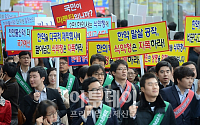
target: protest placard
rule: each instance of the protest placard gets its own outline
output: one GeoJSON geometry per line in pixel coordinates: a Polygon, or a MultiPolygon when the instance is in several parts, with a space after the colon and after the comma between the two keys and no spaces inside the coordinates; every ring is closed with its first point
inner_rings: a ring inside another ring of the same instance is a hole
{"type": "Polygon", "coordinates": [[[157,53],[150,54],[146,54],[144,55],[145,61],[145,66],[154,66],[159,62],[165,58],[169,56],[173,56],[177,58],[179,62],[179,65],[181,65],[186,62],[188,61],[189,49],[189,47],[184,47],[184,41],[179,41],[171,40],[173,41],[169,41],[169,51],[157,53]]]}
{"type": "Polygon", "coordinates": [[[16,17],[18,17],[19,13],[20,12],[0,12],[0,20],[5,19],[16,17]]]}
{"type": "Polygon", "coordinates": [[[79,66],[80,64],[80,66],[84,65],[88,65],[88,55],[84,56],[74,56],[68,57],[68,65],[71,66],[79,66]]]}
{"type": "Polygon", "coordinates": [[[13,56],[17,55],[22,51],[7,51],[7,55],[9,56],[13,56]]]}
{"type": "Polygon", "coordinates": [[[110,45],[111,55],[112,58],[123,57],[136,55],[140,55],[150,53],[160,52],[167,51],[169,50],[168,39],[166,26],[166,22],[164,20],[163,22],[159,22],[155,23],[147,24],[132,26],[124,28],[110,29],[108,32],[110,45]]]}
{"type": "Polygon", "coordinates": [[[108,29],[111,29],[112,25],[112,22],[111,17],[99,17],[97,18],[91,18],[79,19],[67,20],[66,26],[68,27],[66,28],[87,28],[87,37],[91,37],[98,36],[98,34],[103,34],[108,33],[108,29]]]}
{"type": "Polygon", "coordinates": [[[33,26],[6,26],[6,30],[5,45],[5,50],[8,51],[31,51],[31,31],[33,28],[33,26]]]}
{"type": "Polygon", "coordinates": [[[200,16],[186,16],[185,22],[185,26],[184,41],[184,45],[187,47],[196,47],[200,46],[200,38],[199,40],[200,36],[200,16]]]}
{"type": "Polygon", "coordinates": [[[41,26],[55,26],[55,25],[53,17],[35,17],[35,25],[38,26],[36,25],[41,26]]]}
{"type": "Polygon", "coordinates": [[[110,48],[109,41],[89,41],[88,44],[89,49],[88,50],[88,58],[90,59],[92,55],[96,54],[100,54],[104,55],[106,59],[106,63],[105,68],[110,68],[110,65],[113,61],[121,59],[126,61],[128,63],[128,67],[131,68],[140,68],[140,65],[139,56],[123,57],[112,59],[110,53],[110,48]]]}
{"type": "Polygon", "coordinates": [[[93,2],[93,0],[87,0],[87,2],[83,0],[77,0],[79,1],[75,1],[66,3],[53,6],[51,6],[52,11],[55,23],[55,25],[58,27],[67,25],[66,24],[66,20],[69,19],[74,19],[85,18],[96,17],[96,14],[93,2]]]}
{"type": "Polygon", "coordinates": [[[32,15],[27,15],[14,18],[7,19],[1,20],[1,24],[2,28],[3,38],[5,38],[5,26],[8,25],[35,25],[35,17],[41,16],[45,17],[47,15],[41,14],[30,14],[32,15]]]}
{"type": "Polygon", "coordinates": [[[35,58],[41,58],[56,57],[60,57],[75,56],[86,55],[86,28],[78,29],[71,29],[67,28],[69,29],[56,29],[32,30],[32,57],[35,58]]]}

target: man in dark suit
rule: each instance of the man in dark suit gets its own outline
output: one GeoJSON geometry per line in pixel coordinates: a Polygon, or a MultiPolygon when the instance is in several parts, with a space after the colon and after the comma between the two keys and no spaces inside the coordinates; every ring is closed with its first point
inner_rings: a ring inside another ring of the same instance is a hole
{"type": "Polygon", "coordinates": [[[17,69],[17,73],[16,76],[15,76],[19,85],[19,100],[18,102],[21,110],[23,110],[23,97],[28,94],[29,94],[30,91],[31,89],[32,90],[32,88],[30,86],[28,71],[30,68],[31,57],[31,53],[28,51],[23,51],[19,53],[19,59],[20,65],[17,69]],[[26,88],[28,87],[29,89],[30,87],[30,90],[29,90],[25,89],[26,88]],[[25,87],[23,86],[26,85],[27,87],[25,87]]]}
{"type": "Polygon", "coordinates": [[[196,124],[193,118],[195,118],[196,112],[197,112],[199,107],[200,91],[200,85],[198,85],[198,88],[196,92],[194,92],[191,90],[190,89],[192,86],[194,79],[194,73],[190,68],[183,66],[182,66],[175,69],[174,74],[174,83],[175,85],[160,90],[160,93],[164,100],[170,102],[173,108],[177,124],[180,125],[191,125],[196,124]]]}
{"type": "Polygon", "coordinates": [[[25,125],[31,125],[32,123],[32,121],[33,115],[38,104],[39,103],[44,100],[50,100],[56,103],[58,107],[59,113],[58,111],[58,115],[62,118],[67,113],[67,109],[66,109],[62,99],[60,95],[56,89],[54,89],[46,88],[43,82],[44,82],[46,75],[46,71],[43,67],[39,66],[38,66],[30,69],[28,73],[29,73],[30,77],[30,83],[33,88],[34,88],[32,92],[24,97],[24,108],[23,112],[26,117],[26,121],[25,125]]]}
{"type": "Polygon", "coordinates": [[[112,81],[112,82],[109,86],[108,84],[108,89],[110,89],[116,92],[116,94],[113,94],[113,100],[111,105],[109,102],[109,105],[115,108],[116,107],[122,108],[121,109],[121,114],[123,119],[121,125],[127,125],[129,124],[127,119],[129,114],[128,115],[128,110],[129,106],[130,106],[137,101],[139,101],[139,87],[135,85],[130,83],[127,79],[128,65],[126,61],[122,60],[117,60],[113,62],[110,67],[110,71],[114,78],[112,81]]]}
{"type": "Polygon", "coordinates": [[[141,92],[142,91],[140,100],[137,104],[137,106],[135,105],[130,106],[129,109],[130,116],[129,120],[129,124],[138,125],[149,125],[149,124],[153,125],[157,123],[161,123],[158,125],[176,125],[176,121],[175,119],[173,110],[171,105],[169,102],[165,102],[159,94],[159,90],[158,81],[155,75],[150,73],[147,73],[143,75],[140,81],[141,88],[141,92]],[[159,116],[162,115],[163,117],[159,116]]]}
{"type": "Polygon", "coordinates": [[[118,125],[117,117],[115,113],[114,114],[115,110],[114,109],[102,103],[103,95],[103,88],[102,86],[96,78],[92,77],[90,77],[83,82],[83,87],[85,96],[89,99],[88,104],[88,105],[81,108],[79,108],[73,112],[71,117],[73,118],[72,121],[72,125],[93,125],[97,124],[110,125],[118,125]]]}
{"type": "Polygon", "coordinates": [[[159,80],[159,89],[162,89],[166,87],[171,86],[174,84],[171,80],[172,78],[173,80],[172,71],[172,67],[170,63],[166,61],[160,61],[160,62],[156,64],[155,71],[156,69],[156,74],[159,80]]]}

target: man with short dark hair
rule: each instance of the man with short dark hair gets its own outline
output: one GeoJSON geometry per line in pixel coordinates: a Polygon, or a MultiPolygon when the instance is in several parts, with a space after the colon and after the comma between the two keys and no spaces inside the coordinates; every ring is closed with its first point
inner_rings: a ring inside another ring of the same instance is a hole
{"type": "MultiPolygon", "coordinates": [[[[98,64],[101,65],[105,70],[106,60],[105,56],[104,56],[100,54],[95,54],[91,56],[90,61],[90,65],[98,64]]],[[[104,87],[111,84],[111,83],[113,79],[113,77],[107,73],[105,73],[104,82],[103,87],[104,87]]]]}
{"type": "Polygon", "coordinates": [[[197,75],[197,67],[195,63],[191,61],[190,61],[183,63],[182,66],[185,66],[189,68],[193,71],[195,75],[194,76],[194,81],[192,85],[191,89],[193,92],[197,91],[198,87],[198,79],[196,79],[197,75]]]}
{"type": "Polygon", "coordinates": [[[174,40],[184,40],[184,32],[176,32],[174,36],[174,40]]]}
{"type": "Polygon", "coordinates": [[[19,91],[19,86],[15,78],[16,72],[17,72],[16,65],[10,62],[8,62],[4,64],[2,68],[2,74],[4,74],[3,80],[5,83],[7,87],[7,89],[2,93],[2,97],[5,99],[10,101],[12,110],[12,114],[11,125],[17,125],[18,123],[18,107],[19,91]]]}
{"type": "Polygon", "coordinates": [[[113,62],[110,67],[110,71],[114,78],[111,84],[109,86],[108,84],[108,89],[110,89],[115,90],[117,94],[112,98],[116,97],[116,103],[113,99],[113,106],[111,107],[120,107],[122,112],[123,112],[122,116],[123,116],[122,124],[120,125],[125,125],[129,124],[127,120],[128,116],[128,110],[129,106],[136,102],[137,101],[139,101],[139,87],[130,83],[127,79],[127,77],[128,65],[126,61],[122,60],[117,60],[113,62]]]}
{"type": "Polygon", "coordinates": [[[18,102],[20,106],[20,109],[24,108],[23,107],[23,97],[26,95],[30,94],[30,91],[32,91],[32,88],[29,86],[31,86],[29,80],[28,71],[30,68],[31,57],[31,53],[28,51],[23,51],[19,53],[19,59],[20,65],[17,69],[17,72],[15,78],[16,78],[19,85],[19,100],[18,102]]]}
{"type": "Polygon", "coordinates": [[[170,102],[171,106],[172,105],[176,120],[177,124],[178,125],[191,125],[195,124],[193,119],[198,111],[200,95],[200,84],[196,92],[194,92],[191,90],[190,89],[192,86],[194,78],[194,72],[189,68],[185,66],[181,66],[181,67],[176,68],[174,72],[174,83],[175,85],[160,90],[160,93],[164,100],[170,102]]]}
{"type": "Polygon", "coordinates": [[[162,89],[166,87],[174,85],[173,84],[172,80],[171,82],[172,74],[172,67],[170,63],[165,61],[159,61],[161,62],[157,63],[155,68],[156,70],[156,74],[159,80],[159,89],[162,89]]]}
{"type": "Polygon", "coordinates": [[[158,125],[176,125],[176,122],[171,104],[168,102],[163,101],[162,97],[159,94],[159,84],[157,79],[155,75],[150,73],[147,73],[143,75],[140,81],[141,91],[142,91],[140,101],[136,104],[138,105],[133,105],[129,107],[130,118],[129,119],[129,124],[144,125],[153,125],[157,123],[161,123],[158,125]]]}
{"type": "Polygon", "coordinates": [[[66,109],[62,99],[57,89],[46,88],[44,84],[45,77],[47,76],[46,71],[43,67],[39,66],[38,66],[31,68],[28,72],[30,76],[30,81],[31,87],[33,87],[34,88],[32,92],[24,97],[24,109],[22,110],[26,118],[26,120],[25,125],[31,125],[32,123],[33,113],[34,113],[37,106],[40,102],[47,99],[52,101],[56,103],[58,107],[59,112],[58,113],[59,117],[61,118],[66,115],[67,111],[67,109],[66,109]]]}
{"type": "Polygon", "coordinates": [[[78,92],[79,90],[79,84],[78,80],[75,76],[70,73],[69,74],[69,70],[70,66],[68,66],[68,58],[66,57],[61,57],[60,60],[60,65],[59,69],[60,71],[60,75],[63,81],[62,83],[59,83],[59,86],[61,90],[66,90],[66,88],[69,92],[69,94],[71,98],[70,97],[69,103],[70,101],[70,107],[71,108],[67,109],[67,113],[68,119],[69,124],[71,124],[71,120],[70,116],[72,110],[73,112],[77,107],[77,103],[72,102],[72,100],[76,100],[76,98],[78,98],[74,92],[72,96],[70,94],[70,93],[74,91],[78,92]]]}
{"type": "Polygon", "coordinates": [[[169,30],[174,31],[176,31],[177,24],[174,22],[170,22],[168,25],[169,30]]]}
{"type": "Polygon", "coordinates": [[[89,99],[88,102],[90,104],[80,108],[74,111],[77,112],[70,117],[74,118],[72,120],[72,125],[100,125],[98,124],[107,125],[118,125],[117,116],[113,113],[116,111],[112,108],[102,103],[103,95],[103,88],[97,79],[93,77],[90,77],[83,82],[83,87],[85,96],[89,99]]]}

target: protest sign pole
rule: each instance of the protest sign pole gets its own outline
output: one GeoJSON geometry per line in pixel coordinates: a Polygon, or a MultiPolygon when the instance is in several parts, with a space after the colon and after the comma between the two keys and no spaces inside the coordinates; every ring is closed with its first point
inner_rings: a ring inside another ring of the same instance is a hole
{"type": "MultiPolygon", "coordinates": [[[[143,17],[141,16],[136,15],[128,14],[128,26],[132,26],[141,24],[143,20],[143,17]]],[[[144,56],[140,55],[140,62],[141,76],[144,75],[144,68],[143,57],[144,56]]]]}
{"type": "Polygon", "coordinates": [[[56,78],[56,88],[60,87],[59,86],[59,57],[58,57],[56,58],[55,59],[55,65],[57,77],[56,78]]]}
{"type": "Polygon", "coordinates": [[[34,58],[31,58],[31,68],[35,67],[35,65],[34,58]]]}

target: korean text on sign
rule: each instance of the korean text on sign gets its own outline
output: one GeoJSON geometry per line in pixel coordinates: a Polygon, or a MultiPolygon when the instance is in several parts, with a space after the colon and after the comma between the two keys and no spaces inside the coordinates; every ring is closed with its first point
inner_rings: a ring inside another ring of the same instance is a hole
{"type": "Polygon", "coordinates": [[[89,47],[88,52],[88,58],[92,58],[90,57],[95,54],[100,54],[104,55],[106,59],[106,63],[105,68],[110,68],[110,65],[113,61],[121,59],[125,60],[128,64],[129,67],[132,68],[140,68],[140,65],[139,56],[135,56],[127,57],[112,59],[110,53],[110,48],[109,41],[89,41],[88,44],[89,47]]]}
{"type": "Polygon", "coordinates": [[[173,56],[177,58],[179,62],[180,66],[181,65],[186,62],[188,61],[188,59],[189,47],[184,47],[184,41],[176,41],[172,40],[174,41],[169,41],[169,51],[157,53],[149,54],[145,54],[145,65],[148,66],[154,66],[159,62],[165,58],[169,56],[173,56]]]}
{"type": "Polygon", "coordinates": [[[37,30],[32,30],[32,57],[35,58],[57,57],[76,56],[82,55],[86,55],[86,29],[84,28],[80,29],[55,29],[37,30]]]}
{"type": "Polygon", "coordinates": [[[71,20],[67,20],[67,28],[87,28],[87,37],[91,37],[98,36],[98,34],[103,34],[108,33],[108,29],[111,29],[112,27],[112,22],[111,17],[107,18],[103,17],[105,18],[97,18],[81,19],[71,20]]]}
{"type": "Polygon", "coordinates": [[[57,27],[61,26],[65,26],[66,24],[66,20],[69,19],[76,19],[83,18],[96,17],[96,13],[94,7],[93,0],[87,0],[87,2],[83,0],[79,0],[81,1],[75,1],[66,3],[53,6],[51,6],[52,11],[54,18],[55,24],[57,27]]]}
{"type": "Polygon", "coordinates": [[[163,21],[163,22],[154,23],[135,26],[124,28],[114,29],[110,29],[109,32],[109,38],[111,50],[111,54],[112,58],[128,56],[137,55],[142,55],[142,54],[158,52],[167,51],[169,50],[167,34],[166,26],[166,22],[163,21]]]}
{"type": "Polygon", "coordinates": [[[191,47],[200,46],[200,16],[188,16],[187,18],[186,16],[185,29],[184,38],[184,42],[186,47],[191,47]]]}
{"type": "Polygon", "coordinates": [[[27,50],[31,51],[31,31],[33,28],[33,26],[6,26],[6,43],[5,50],[8,51],[21,51],[26,50],[27,52],[27,50]]]}
{"type": "Polygon", "coordinates": [[[13,18],[2,20],[1,19],[1,24],[2,28],[3,38],[5,38],[5,26],[8,25],[35,25],[35,17],[43,16],[47,16],[43,14],[30,14],[32,15],[27,15],[19,17],[13,18]]]}

